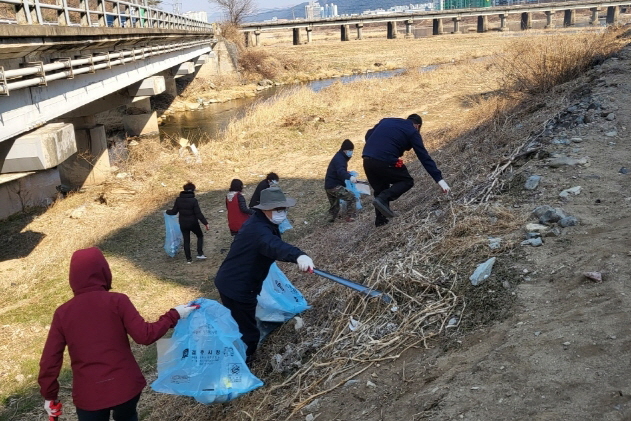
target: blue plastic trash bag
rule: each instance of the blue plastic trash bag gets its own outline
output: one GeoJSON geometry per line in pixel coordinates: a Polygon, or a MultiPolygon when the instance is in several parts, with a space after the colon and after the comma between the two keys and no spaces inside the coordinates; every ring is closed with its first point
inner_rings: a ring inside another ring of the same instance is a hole
{"type": "Polygon", "coordinates": [[[361,194],[357,189],[355,185],[355,183],[353,183],[349,180],[345,180],[345,185],[346,189],[353,193],[357,199],[356,202],[356,208],[357,210],[362,209],[361,200],[360,198],[361,194]]]}
{"type": "Polygon", "coordinates": [[[229,310],[214,300],[200,298],[194,301],[201,307],[190,314],[188,318],[178,321],[171,338],[158,340],[158,377],[151,385],[152,389],[158,392],[177,395],[191,396],[201,403],[206,404],[226,402],[262,386],[263,382],[252,374],[245,363],[245,346],[241,339],[237,324],[232,317],[229,310]]]}
{"type": "Polygon", "coordinates": [[[283,233],[288,230],[293,228],[293,227],[288,219],[286,219],[280,224],[279,225],[279,229],[280,233],[283,233]]]}
{"type": "Polygon", "coordinates": [[[180,229],[179,222],[177,215],[168,215],[164,210],[163,212],[166,231],[164,248],[166,252],[170,257],[174,257],[182,246],[183,244],[183,237],[180,229]]]}
{"type": "Polygon", "coordinates": [[[294,287],[287,277],[280,269],[275,262],[270,267],[268,275],[264,281],[260,295],[258,297],[258,304],[256,310],[256,316],[259,320],[267,322],[285,322],[310,307],[300,291],[294,287]]]}

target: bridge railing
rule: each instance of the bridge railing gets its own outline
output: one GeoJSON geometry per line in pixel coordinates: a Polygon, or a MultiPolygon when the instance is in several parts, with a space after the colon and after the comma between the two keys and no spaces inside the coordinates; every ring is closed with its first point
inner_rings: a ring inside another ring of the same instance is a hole
{"type": "Polygon", "coordinates": [[[0,0],[0,23],[10,23],[30,25],[48,25],[94,27],[145,28],[160,28],[212,32],[214,27],[211,23],[200,21],[149,6],[147,0],[140,2],[133,2],[114,0],[0,0]]]}

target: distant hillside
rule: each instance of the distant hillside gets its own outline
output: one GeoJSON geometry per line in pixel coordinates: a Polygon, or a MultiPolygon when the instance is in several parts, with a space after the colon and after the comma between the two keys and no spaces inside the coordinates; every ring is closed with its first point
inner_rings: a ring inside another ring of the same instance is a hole
{"type": "MultiPolygon", "coordinates": [[[[320,5],[333,3],[337,5],[339,14],[359,14],[366,10],[372,10],[380,8],[385,9],[395,6],[408,5],[411,3],[422,3],[422,0],[346,0],[319,1],[320,5]]],[[[272,18],[282,19],[305,18],[305,6],[309,2],[303,2],[292,7],[275,9],[262,10],[258,13],[249,17],[246,21],[253,22],[257,22],[274,19],[272,18]]]]}

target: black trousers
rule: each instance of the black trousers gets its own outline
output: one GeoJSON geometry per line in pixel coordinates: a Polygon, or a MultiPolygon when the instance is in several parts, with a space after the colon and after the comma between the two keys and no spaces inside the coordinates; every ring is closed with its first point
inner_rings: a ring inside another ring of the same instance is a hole
{"type": "MultiPolygon", "coordinates": [[[[367,157],[363,157],[363,162],[364,170],[370,184],[374,191],[375,198],[378,198],[387,204],[397,199],[414,186],[414,181],[404,164],[402,167],[397,168],[383,161],[367,157]]],[[[375,225],[380,226],[388,223],[388,219],[375,209],[376,214],[375,225]]]]}
{"type": "Polygon", "coordinates": [[[260,338],[260,332],[257,326],[255,315],[257,303],[245,303],[234,300],[226,296],[220,292],[220,297],[223,305],[230,310],[232,316],[238,324],[239,330],[242,335],[242,339],[246,346],[246,356],[249,357],[256,351],[260,338]]]}
{"type": "Polygon", "coordinates": [[[186,259],[191,261],[190,238],[190,233],[193,232],[197,237],[197,255],[203,255],[203,234],[199,225],[196,221],[194,224],[186,225],[180,225],[180,228],[183,235],[183,245],[186,259]]]}
{"type": "Polygon", "coordinates": [[[113,407],[95,411],[89,411],[83,410],[77,407],[76,410],[79,421],[110,421],[110,412],[113,412],[113,419],[116,421],[138,421],[137,406],[140,397],[140,393],[137,396],[122,404],[113,407]]]}

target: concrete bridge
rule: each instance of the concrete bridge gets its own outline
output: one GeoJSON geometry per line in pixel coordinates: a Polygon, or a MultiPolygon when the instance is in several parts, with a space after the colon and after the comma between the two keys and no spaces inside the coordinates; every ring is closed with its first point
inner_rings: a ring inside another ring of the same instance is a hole
{"type": "Polygon", "coordinates": [[[164,92],[176,95],[175,77],[195,74],[201,66],[217,64],[217,56],[213,50],[216,43],[213,25],[158,10],[143,4],[111,0],[61,0],[52,3],[38,0],[0,0],[0,133],[0,219],[26,207],[44,204],[56,195],[55,187],[61,185],[75,189],[104,180],[109,171],[109,160],[104,126],[96,123],[95,114],[124,105],[128,111],[123,121],[127,134],[134,136],[158,131],[157,115],[150,108],[150,97],[164,92]]]}
{"type": "Polygon", "coordinates": [[[600,13],[606,13],[606,24],[613,24],[617,23],[621,6],[630,6],[629,0],[617,1],[587,1],[541,2],[537,1],[514,5],[468,9],[456,9],[373,15],[355,15],[323,19],[303,20],[296,20],[280,22],[250,23],[244,24],[241,29],[245,36],[246,46],[259,46],[261,32],[282,29],[291,29],[293,33],[293,45],[302,44],[301,30],[305,30],[307,43],[312,42],[312,33],[314,29],[321,27],[340,26],[340,41],[350,41],[350,26],[355,25],[357,39],[363,39],[362,29],[366,23],[387,23],[387,39],[397,38],[397,23],[403,22],[406,28],[405,37],[413,36],[414,24],[423,21],[432,22],[432,35],[441,35],[445,32],[443,27],[444,21],[450,21],[454,24],[452,33],[459,33],[462,18],[477,18],[477,32],[485,32],[489,30],[488,16],[498,16],[500,21],[499,30],[503,31],[508,30],[508,20],[511,15],[519,19],[521,30],[531,29],[533,13],[545,13],[548,28],[553,27],[553,18],[556,13],[563,13],[563,26],[574,26],[576,11],[581,10],[590,10],[591,14],[590,23],[598,25],[600,13]]]}

